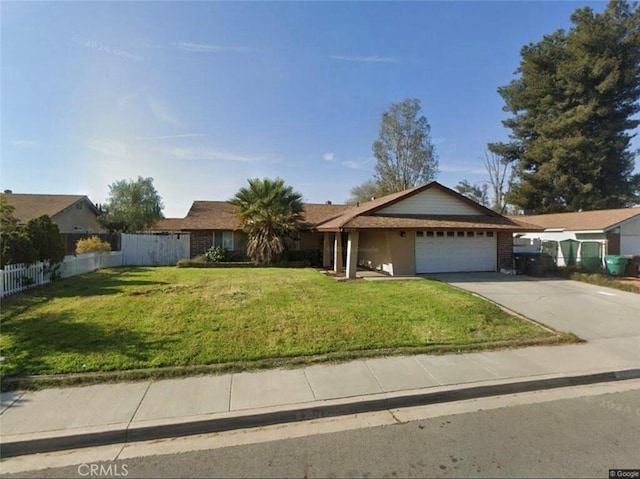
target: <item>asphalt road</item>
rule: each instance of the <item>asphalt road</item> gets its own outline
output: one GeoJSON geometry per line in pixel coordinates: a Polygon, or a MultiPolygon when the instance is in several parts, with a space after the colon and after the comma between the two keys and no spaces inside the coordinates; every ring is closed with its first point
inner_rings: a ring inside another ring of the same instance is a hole
{"type": "Polygon", "coordinates": [[[640,468],[640,389],[626,392],[573,398],[444,416],[418,421],[246,445],[168,455],[141,457],[105,463],[86,463],[82,465],[19,473],[9,477],[345,477],[608,477],[610,468],[640,468]]]}

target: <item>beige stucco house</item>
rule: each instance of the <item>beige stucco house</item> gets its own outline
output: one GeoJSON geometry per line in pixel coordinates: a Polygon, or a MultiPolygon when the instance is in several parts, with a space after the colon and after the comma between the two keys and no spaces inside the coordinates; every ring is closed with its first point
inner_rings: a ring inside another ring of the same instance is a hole
{"type": "Polygon", "coordinates": [[[325,267],[332,267],[336,272],[345,269],[347,277],[355,277],[357,265],[383,271],[395,276],[411,276],[425,273],[495,271],[503,267],[512,268],[513,232],[538,231],[538,227],[507,218],[481,205],[436,182],[431,183],[376,199],[345,211],[337,217],[315,225],[314,230],[323,234],[323,258],[325,267]],[[342,264],[342,248],[346,248],[346,265],[342,264]]]}
{"type": "Polygon", "coordinates": [[[87,196],[79,195],[23,194],[6,192],[1,195],[15,208],[14,216],[20,224],[24,225],[30,220],[47,214],[53,223],[57,224],[61,234],[82,233],[102,233],[106,231],[98,221],[99,212],[87,196]]]}
{"type": "MultiPolygon", "coordinates": [[[[327,204],[305,204],[306,223],[301,230],[297,249],[322,251],[323,265],[349,277],[355,277],[357,266],[383,271],[390,275],[407,276],[424,273],[463,271],[492,271],[512,266],[513,232],[540,231],[538,227],[505,217],[486,208],[435,181],[425,185],[390,195],[355,206],[327,204]]],[[[211,201],[195,201],[184,219],[172,218],[160,221],[153,230],[160,232],[189,231],[191,239],[191,257],[202,254],[212,246],[221,246],[242,255],[246,246],[246,237],[236,216],[234,207],[227,202],[211,201]]]]}

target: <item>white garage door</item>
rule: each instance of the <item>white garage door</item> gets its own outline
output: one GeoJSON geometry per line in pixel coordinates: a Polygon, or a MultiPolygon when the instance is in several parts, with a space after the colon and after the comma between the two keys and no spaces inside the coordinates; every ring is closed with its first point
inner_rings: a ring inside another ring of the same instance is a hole
{"type": "Polygon", "coordinates": [[[416,273],[463,272],[495,271],[497,262],[497,251],[496,234],[492,232],[456,231],[417,231],[415,245],[416,251],[416,273]]]}

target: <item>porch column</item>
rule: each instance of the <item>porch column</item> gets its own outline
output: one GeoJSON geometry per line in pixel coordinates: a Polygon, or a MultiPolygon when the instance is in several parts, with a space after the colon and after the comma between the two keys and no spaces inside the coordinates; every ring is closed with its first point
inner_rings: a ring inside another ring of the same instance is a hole
{"type": "Polygon", "coordinates": [[[322,259],[324,268],[331,268],[331,240],[330,233],[326,232],[323,235],[323,254],[322,259]]]}
{"type": "Polygon", "coordinates": [[[342,235],[339,231],[334,234],[334,260],[333,264],[335,273],[340,273],[344,270],[342,256],[342,235]]]}
{"type": "Polygon", "coordinates": [[[347,251],[347,266],[346,270],[347,272],[346,277],[349,279],[356,279],[357,261],[358,253],[359,231],[349,232],[348,236],[347,251]]]}

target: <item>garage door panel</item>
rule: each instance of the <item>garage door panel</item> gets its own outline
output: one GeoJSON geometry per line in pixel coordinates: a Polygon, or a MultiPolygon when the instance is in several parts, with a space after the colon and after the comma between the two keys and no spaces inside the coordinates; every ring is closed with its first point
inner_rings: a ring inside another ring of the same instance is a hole
{"type": "Polygon", "coordinates": [[[416,250],[416,273],[495,271],[497,262],[497,248],[496,237],[480,236],[427,236],[416,236],[415,246],[416,250]]]}

